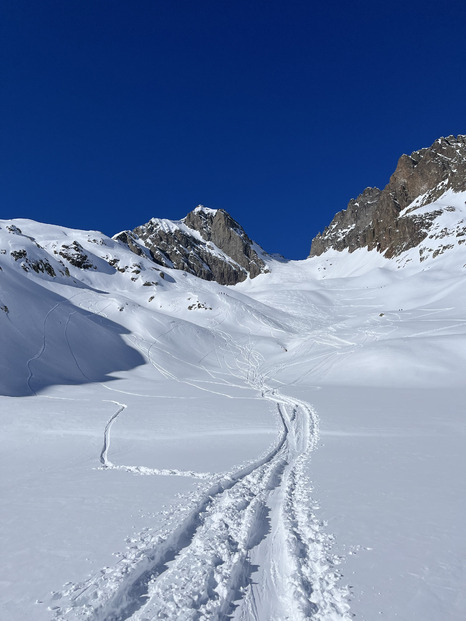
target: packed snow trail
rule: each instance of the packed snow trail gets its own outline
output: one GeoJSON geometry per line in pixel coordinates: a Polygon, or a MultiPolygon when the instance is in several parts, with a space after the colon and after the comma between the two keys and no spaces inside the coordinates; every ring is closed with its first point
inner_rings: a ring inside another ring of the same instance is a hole
{"type": "MultiPolygon", "coordinates": [[[[214,567],[219,564],[218,559],[211,558],[212,554],[223,553],[225,578],[242,582],[232,590],[231,596],[243,585],[244,567],[247,563],[248,541],[253,541],[259,530],[260,510],[277,470],[282,464],[288,430],[282,416],[284,429],[277,445],[265,456],[235,473],[221,477],[202,497],[196,508],[178,528],[159,546],[144,558],[109,602],[91,618],[108,621],[118,621],[131,618],[147,598],[154,599],[150,594],[157,579],[157,587],[163,590],[162,598],[180,595],[179,590],[195,589],[191,602],[179,603],[177,609],[167,610],[168,618],[183,618],[191,612],[201,611],[204,600],[209,608],[210,575],[214,567]],[[179,559],[191,557],[187,567],[183,567],[185,585],[181,587],[173,581],[173,576],[165,564],[174,560],[173,567],[179,559]],[[216,529],[217,517],[229,515],[229,528],[216,529]],[[234,553],[228,545],[234,542],[237,553],[242,543],[243,555],[234,553]],[[228,576],[227,567],[232,575],[228,576]]],[[[231,601],[219,598],[214,604],[229,607],[231,601]]],[[[144,607],[144,616],[164,613],[147,613],[144,607]]],[[[167,599],[168,608],[172,607],[167,599]]]]}
{"type": "Polygon", "coordinates": [[[336,621],[349,618],[348,591],[337,584],[341,576],[338,570],[339,559],[331,554],[333,539],[323,529],[314,512],[317,508],[311,497],[312,488],[305,467],[310,453],[316,446],[318,437],[317,428],[318,421],[315,412],[304,402],[278,395],[288,405],[287,411],[291,413],[287,423],[289,430],[287,441],[292,458],[285,465],[279,486],[270,491],[267,502],[270,513],[270,534],[251,553],[251,565],[258,565],[258,571],[236,613],[233,618],[239,620],[278,621],[288,619],[295,621],[310,619],[322,621],[336,621]]]}
{"type": "MultiPolygon", "coordinates": [[[[242,619],[276,620],[291,619],[339,620],[348,619],[345,591],[337,586],[338,575],[328,549],[329,540],[321,531],[319,522],[311,515],[306,478],[299,480],[305,460],[317,441],[317,419],[306,403],[293,400],[272,390],[266,390],[263,397],[276,403],[283,425],[283,432],[277,446],[266,456],[236,473],[222,478],[208,490],[184,522],[154,549],[146,551],[140,560],[122,580],[111,597],[100,605],[81,608],[83,615],[66,617],[110,621],[157,619],[227,619],[238,607],[242,619]],[[258,585],[252,576],[256,560],[261,562],[258,585]],[[254,613],[253,600],[261,600],[260,613],[254,613]],[[263,556],[262,547],[268,551],[263,556]]],[[[74,604],[85,603],[79,594],[74,604]]]]}
{"type": "MultiPolygon", "coordinates": [[[[314,515],[309,483],[305,475],[305,466],[318,441],[318,419],[312,408],[305,402],[289,397],[266,385],[260,370],[262,357],[248,345],[240,345],[224,332],[218,334],[229,355],[233,353],[234,366],[229,365],[232,378],[241,380],[258,391],[262,398],[275,404],[282,428],[277,442],[266,455],[234,472],[216,477],[181,521],[170,530],[152,538],[129,559],[97,577],[62,594],[69,601],[55,608],[55,618],[100,621],[143,621],[162,619],[186,621],[235,619],[263,621],[303,620],[326,621],[349,621],[347,591],[338,584],[340,575],[336,569],[337,560],[330,553],[331,538],[322,531],[321,525],[314,515]]],[[[111,425],[123,410],[123,404],[113,402],[120,406],[107,423],[101,457],[103,467],[115,467],[107,458],[111,425]]],[[[150,362],[159,370],[164,369],[150,357],[150,362]]]]}

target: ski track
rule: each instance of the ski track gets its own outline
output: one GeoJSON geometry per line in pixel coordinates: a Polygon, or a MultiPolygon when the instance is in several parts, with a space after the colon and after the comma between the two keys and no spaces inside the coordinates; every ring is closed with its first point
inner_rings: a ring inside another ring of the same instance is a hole
{"type": "Polygon", "coordinates": [[[113,414],[107,423],[104,432],[104,436],[103,447],[100,456],[100,462],[104,468],[111,468],[115,465],[108,460],[108,451],[110,444],[110,433],[112,425],[118,417],[127,407],[127,405],[112,400],[107,402],[113,403],[118,406],[118,410],[113,414]]]}
{"type": "MultiPolygon", "coordinates": [[[[306,465],[318,441],[318,416],[308,404],[269,387],[259,369],[263,358],[248,345],[240,345],[228,334],[216,328],[216,333],[229,354],[233,353],[234,364],[224,361],[233,378],[257,390],[262,398],[275,404],[282,429],[275,444],[265,455],[233,472],[223,475],[150,469],[138,466],[117,466],[108,460],[111,427],[127,405],[111,400],[119,408],[107,422],[100,459],[103,469],[121,469],[140,474],[194,476],[206,480],[201,491],[189,499],[180,511],[183,519],[173,520],[170,526],[154,534],[146,533],[113,568],[105,568],[98,576],[54,594],[55,605],[51,606],[55,619],[104,621],[197,620],[217,620],[230,619],[272,621],[312,619],[316,621],[346,621],[350,619],[347,589],[339,584],[341,576],[337,568],[340,560],[331,553],[332,537],[326,534],[315,514],[317,508],[311,497],[312,488],[306,476],[306,465]]],[[[175,376],[152,359],[150,352],[157,345],[154,341],[145,353],[154,368],[168,378],[186,383],[215,394],[221,394],[175,376]]]]}
{"type": "MultiPolygon", "coordinates": [[[[99,459],[104,469],[120,470],[139,475],[148,476],[154,475],[161,476],[176,476],[189,477],[201,479],[212,479],[211,473],[201,473],[193,471],[184,471],[177,469],[160,469],[143,466],[116,465],[108,459],[108,451],[110,444],[110,434],[112,425],[123,411],[127,408],[127,405],[113,400],[101,400],[104,402],[109,402],[119,406],[119,408],[109,419],[104,430],[104,436],[103,445],[99,459]]],[[[84,371],[78,361],[71,346],[67,332],[71,318],[77,311],[73,311],[67,318],[64,331],[66,341],[72,357],[78,369],[86,380],[92,381],[84,371]]],[[[101,383],[104,388],[110,391],[126,394],[134,394],[120,391],[101,383]]]]}
{"type": "MultiPolygon", "coordinates": [[[[42,343],[39,351],[26,362],[26,366],[28,371],[28,376],[26,380],[27,385],[32,395],[37,396],[37,392],[32,388],[31,383],[34,376],[31,366],[33,362],[37,361],[41,358],[45,351],[47,346],[46,331],[46,326],[49,316],[58,308],[63,305],[70,305],[71,301],[82,294],[81,292],[71,296],[66,300],[56,303],[46,314],[43,321],[43,328],[42,343]]],[[[75,312],[70,313],[67,319],[64,331],[65,337],[75,362],[79,369],[86,379],[89,379],[82,371],[78,364],[69,344],[68,338],[66,333],[71,316],[75,314],[75,312]]]]}
{"type": "Polygon", "coordinates": [[[36,391],[32,388],[31,383],[33,376],[33,372],[31,366],[32,363],[37,360],[42,356],[45,351],[47,343],[46,342],[46,326],[47,320],[51,313],[63,303],[59,302],[54,305],[47,313],[44,318],[43,325],[43,337],[41,346],[38,352],[26,362],[26,365],[28,370],[27,385],[32,395],[37,395],[36,391]]]}
{"type": "Polygon", "coordinates": [[[144,466],[138,466],[116,465],[108,459],[108,452],[110,445],[110,434],[112,425],[123,411],[127,408],[127,405],[116,401],[108,400],[108,402],[113,403],[118,406],[118,410],[111,416],[106,425],[104,432],[103,446],[100,455],[100,462],[104,470],[105,469],[120,470],[136,474],[147,476],[155,475],[160,476],[182,476],[203,479],[212,479],[213,475],[209,473],[201,473],[193,471],[185,471],[177,469],[161,469],[151,468],[144,466]]]}

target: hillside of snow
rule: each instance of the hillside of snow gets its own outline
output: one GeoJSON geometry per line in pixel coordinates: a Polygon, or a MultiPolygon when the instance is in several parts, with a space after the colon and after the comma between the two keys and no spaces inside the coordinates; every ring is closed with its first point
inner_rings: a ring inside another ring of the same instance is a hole
{"type": "Polygon", "coordinates": [[[466,607],[466,563],[464,474],[466,333],[466,254],[460,229],[465,197],[458,195],[439,198],[432,236],[423,244],[390,261],[375,251],[335,252],[299,262],[268,261],[270,272],[228,287],[159,265],[100,233],[67,229],[24,220],[0,221],[0,326],[1,498],[0,618],[12,621],[146,621],[152,619],[318,620],[463,620],[466,607]]]}

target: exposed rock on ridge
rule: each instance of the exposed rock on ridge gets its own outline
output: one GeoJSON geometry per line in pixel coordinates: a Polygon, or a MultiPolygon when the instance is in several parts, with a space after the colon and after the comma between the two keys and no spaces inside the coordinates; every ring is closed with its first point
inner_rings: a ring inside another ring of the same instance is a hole
{"type": "Polygon", "coordinates": [[[402,155],[388,185],[382,190],[375,188],[366,188],[362,194],[349,202],[347,209],[339,212],[322,234],[317,235],[312,242],[310,256],[318,256],[330,248],[340,251],[347,249],[351,252],[359,248],[375,249],[390,258],[418,245],[428,236],[430,224],[439,213],[434,211],[420,216],[416,214],[415,210],[436,200],[449,189],[457,192],[466,190],[466,135],[460,135],[437,139],[432,146],[413,152],[410,156],[402,155]],[[400,213],[414,202],[417,202],[411,211],[400,213]]]}
{"type": "Polygon", "coordinates": [[[241,226],[226,212],[220,209],[216,210],[199,206],[178,222],[154,218],[144,225],[138,227],[131,231],[124,231],[113,238],[125,243],[135,254],[147,256],[160,265],[186,271],[206,280],[214,280],[222,284],[235,284],[249,277],[253,278],[259,274],[268,271],[265,262],[260,255],[264,252],[251,241],[241,226]]]}

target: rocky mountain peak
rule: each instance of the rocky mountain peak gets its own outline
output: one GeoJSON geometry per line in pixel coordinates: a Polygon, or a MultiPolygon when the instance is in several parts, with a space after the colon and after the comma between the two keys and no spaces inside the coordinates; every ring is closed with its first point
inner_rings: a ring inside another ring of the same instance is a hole
{"type": "Polygon", "coordinates": [[[183,270],[196,275],[206,280],[214,280],[222,284],[235,284],[249,277],[253,278],[259,274],[268,271],[264,259],[265,254],[248,236],[242,227],[223,209],[212,209],[199,205],[180,221],[153,218],[147,224],[137,227],[132,231],[124,231],[114,237],[124,243],[136,254],[148,256],[157,264],[183,270]]]}
{"type": "Polygon", "coordinates": [[[435,201],[448,191],[459,192],[466,190],[466,135],[441,137],[431,146],[400,157],[395,171],[384,189],[368,188],[355,199],[350,201],[346,210],[338,212],[328,227],[312,241],[310,256],[317,256],[331,248],[341,251],[347,249],[351,252],[359,248],[376,249],[388,258],[398,255],[402,252],[416,246],[428,236],[430,224],[435,216],[435,212],[425,213],[421,216],[416,215],[416,210],[435,201]],[[415,210],[406,209],[415,203],[415,210]]]}
{"type": "Polygon", "coordinates": [[[195,213],[203,212],[207,214],[210,214],[215,215],[215,214],[218,210],[219,209],[215,209],[209,208],[201,204],[200,204],[192,211],[195,213]]]}
{"type": "Polygon", "coordinates": [[[221,229],[229,229],[233,231],[237,230],[242,237],[247,237],[243,228],[225,211],[221,209],[212,209],[199,205],[185,217],[182,221],[185,225],[194,230],[199,232],[206,241],[210,241],[217,236],[221,229]]]}
{"type": "Polygon", "coordinates": [[[402,155],[386,189],[393,193],[401,209],[403,209],[420,196],[425,194],[424,204],[434,201],[446,189],[461,191],[465,189],[466,181],[464,177],[466,170],[466,136],[461,135],[438,138],[431,147],[422,149],[414,152],[410,155],[402,155]]]}

